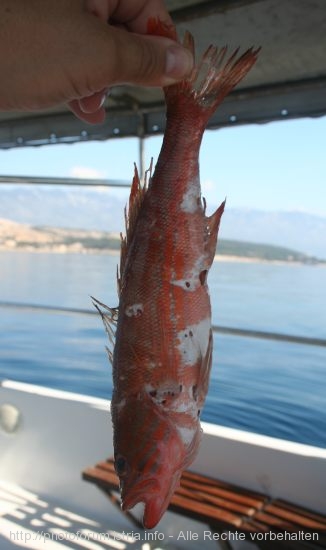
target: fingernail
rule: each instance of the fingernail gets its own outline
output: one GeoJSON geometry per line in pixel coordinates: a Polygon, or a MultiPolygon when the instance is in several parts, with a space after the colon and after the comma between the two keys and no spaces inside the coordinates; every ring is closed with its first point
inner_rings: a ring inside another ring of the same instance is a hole
{"type": "Polygon", "coordinates": [[[165,72],[166,76],[177,80],[184,78],[189,75],[193,67],[194,62],[193,57],[189,51],[181,47],[177,46],[170,46],[167,51],[166,62],[166,68],[165,72]]]}
{"type": "Polygon", "coordinates": [[[107,97],[107,93],[104,93],[101,98],[100,104],[99,105],[99,109],[102,108],[105,102],[107,97]]]}
{"type": "Polygon", "coordinates": [[[109,95],[110,95],[111,91],[108,87],[103,93],[100,103],[99,108],[103,107],[104,104],[109,95]]]}

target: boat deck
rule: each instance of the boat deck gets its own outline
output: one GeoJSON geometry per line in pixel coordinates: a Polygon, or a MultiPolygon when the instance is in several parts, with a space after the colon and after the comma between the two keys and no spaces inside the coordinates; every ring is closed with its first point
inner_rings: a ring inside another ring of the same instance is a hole
{"type": "MultiPolygon", "coordinates": [[[[168,511],[155,530],[146,533],[163,533],[165,540],[145,539],[145,532],[132,525],[95,485],[82,480],[82,472],[91,465],[113,454],[112,435],[108,401],[86,396],[10,381],[3,381],[0,385],[0,464],[1,477],[0,486],[0,550],[13,550],[17,548],[40,550],[81,550],[126,549],[143,550],[174,549],[215,550],[219,548],[217,541],[210,539],[212,529],[205,523],[168,511]],[[134,534],[124,540],[114,533],[124,532],[134,534]]],[[[279,498],[322,515],[326,515],[326,450],[214,425],[203,423],[203,442],[193,468],[197,473],[268,496],[269,501],[279,498]]],[[[233,550],[254,549],[258,547],[247,541],[232,541],[233,550]]],[[[229,509],[228,513],[236,513],[229,509]]]]}
{"type": "MultiPolygon", "coordinates": [[[[16,546],[36,550],[79,550],[83,549],[94,550],[107,550],[111,549],[122,550],[158,550],[162,547],[160,541],[146,541],[144,531],[134,528],[129,528],[128,535],[124,524],[119,530],[117,521],[113,521],[115,529],[108,529],[108,525],[81,515],[69,509],[60,507],[55,503],[45,499],[41,496],[26,490],[20,486],[0,480],[0,550],[13,550],[16,546]]],[[[169,549],[178,548],[169,542],[169,549]]]]}

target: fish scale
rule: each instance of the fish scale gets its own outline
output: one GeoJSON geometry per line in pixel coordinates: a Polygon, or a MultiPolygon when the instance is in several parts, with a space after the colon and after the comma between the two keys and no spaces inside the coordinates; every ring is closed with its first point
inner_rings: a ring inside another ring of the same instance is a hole
{"type": "MultiPolygon", "coordinates": [[[[119,310],[117,323],[112,317],[113,311],[95,300],[110,338],[115,332],[115,344],[109,353],[113,367],[113,392],[111,406],[114,436],[115,467],[120,480],[122,509],[129,509],[139,502],[144,503],[143,523],[146,528],[152,528],[159,522],[179,484],[182,471],[191,464],[197,454],[201,438],[200,415],[208,389],[212,358],[211,308],[207,282],[207,276],[215,254],[219,226],[225,202],[209,217],[205,216],[206,204],[201,197],[198,156],[203,133],[209,119],[223,99],[245,75],[256,61],[258,50],[250,49],[238,58],[238,50],[227,59],[227,48],[218,49],[210,46],[187,80],[164,89],[167,107],[167,122],[161,151],[153,175],[151,167],[142,186],[136,167],[126,217],[126,236],[122,237],[120,268],[118,276],[119,310]]],[[[176,39],[175,29],[157,20],[150,19],[148,26],[149,33],[176,39]]],[[[185,47],[194,52],[193,38],[187,32],[184,42],[185,47]]]]}

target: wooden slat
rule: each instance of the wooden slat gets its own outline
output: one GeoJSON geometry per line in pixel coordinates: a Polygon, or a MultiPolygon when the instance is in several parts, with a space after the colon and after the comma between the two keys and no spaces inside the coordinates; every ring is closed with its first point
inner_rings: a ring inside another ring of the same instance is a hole
{"type": "Polygon", "coordinates": [[[113,473],[117,476],[117,474],[116,474],[113,460],[109,460],[105,461],[102,461],[96,464],[96,468],[97,467],[104,470],[109,471],[113,473]]]}
{"type": "Polygon", "coordinates": [[[281,520],[286,520],[299,527],[308,529],[317,530],[326,530],[326,523],[306,516],[302,514],[300,508],[296,508],[296,512],[292,511],[277,503],[277,501],[273,501],[273,502],[265,507],[264,512],[269,514],[275,516],[281,520]]]}
{"type": "Polygon", "coordinates": [[[258,511],[254,516],[255,520],[260,522],[265,525],[270,529],[274,528],[278,530],[282,530],[293,531],[297,530],[292,523],[285,520],[284,519],[280,520],[280,518],[271,515],[265,512],[258,511]]]}
{"type": "MultiPolygon", "coordinates": [[[[290,512],[296,513],[303,517],[307,518],[322,524],[325,531],[326,531],[326,517],[322,515],[310,510],[306,508],[300,507],[281,499],[274,499],[273,504],[278,506],[281,508],[290,512]]],[[[325,497],[326,499],[326,494],[325,497]]]]}
{"type": "Polygon", "coordinates": [[[241,526],[241,531],[243,531],[249,533],[256,533],[254,532],[261,533],[266,533],[270,531],[270,527],[269,527],[264,523],[256,520],[255,516],[254,518],[249,518],[249,521],[243,521],[242,525],[241,526]]]}
{"type": "Polygon", "coordinates": [[[295,550],[321,550],[326,548],[325,542],[319,537],[319,541],[305,540],[290,540],[289,537],[275,540],[271,540],[271,533],[293,533],[291,534],[307,533],[311,532],[310,530],[302,529],[295,531],[287,527],[281,528],[277,528],[277,526],[272,526],[264,521],[265,518],[259,515],[260,522],[258,519],[251,520],[242,524],[241,531],[254,534],[255,532],[259,537],[261,533],[265,534],[267,538],[260,540],[258,537],[255,542],[259,548],[268,550],[271,548],[279,549],[280,548],[288,550],[292,549],[295,550]]]}
{"type": "Polygon", "coordinates": [[[96,483],[101,482],[101,484],[106,484],[108,487],[108,489],[115,490],[119,490],[119,484],[116,478],[113,478],[109,473],[95,467],[93,468],[91,467],[86,469],[83,473],[83,479],[96,483]]]}
{"type": "Polygon", "coordinates": [[[187,477],[182,477],[181,482],[181,486],[190,488],[194,490],[199,490],[211,495],[214,496],[225,498],[230,501],[246,506],[249,508],[261,508],[266,500],[266,497],[257,498],[252,496],[250,492],[246,494],[243,492],[239,494],[236,487],[229,485],[227,489],[226,483],[221,487],[213,482],[213,479],[209,485],[204,483],[200,485],[200,481],[193,483],[192,481],[188,481],[187,477]]]}
{"type": "Polygon", "coordinates": [[[204,484],[208,488],[212,486],[214,487],[218,487],[222,489],[231,490],[235,489],[237,494],[243,496],[245,498],[249,498],[259,502],[266,499],[266,495],[261,493],[243,488],[224,481],[213,478],[191,471],[187,470],[182,474],[182,479],[186,480],[197,481],[200,485],[204,484]]]}
{"type": "Polygon", "coordinates": [[[242,515],[252,515],[256,512],[256,508],[242,505],[235,502],[233,500],[209,494],[203,491],[195,490],[189,490],[182,485],[177,489],[177,493],[184,496],[197,502],[204,502],[209,503],[216,506],[219,506],[230,511],[236,512],[242,515]]]}
{"type": "Polygon", "coordinates": [[[235,527],[240,527],[242,520],[240,516],[229,512],[221,508],[196,501],[192,501],[179,495],[177,491],[173,497],[169,509],[172,511],[178,509],[178,511],[184,514],[184,512],[194,512],[194,517],[197,516],[205,517],[207,523],[209,521],[212,526],[212,521],[219,524],[231,525],[235,527]]]}

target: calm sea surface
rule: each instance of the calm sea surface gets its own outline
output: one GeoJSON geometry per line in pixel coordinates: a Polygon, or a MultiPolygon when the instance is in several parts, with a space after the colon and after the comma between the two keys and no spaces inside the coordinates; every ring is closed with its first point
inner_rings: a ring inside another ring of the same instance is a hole
{"type": "MultiPolygon", "coordinates": [[[[326,348],[292,344],[215,334],[213,368],[209,393],[202,418],[207,421],[305,443],[326,447],[326,348]]],[[[106,340],[101,320],[95,315],[60,314],[0,307],[0,379],[7,378],[107,398],[111,396],[111,373],[104,348],[106,340]]],[[[274,331],[326,339],[326,268],[321,266],[215,262],[209,277],[214,323],[233,327],[274,331]]],[[[9,301],[91,309],[90,294],[112,306],[117,305],[115,276],[118,255],[44,254],[13,252],[0,252],[0,302],[9,301]]]]}

